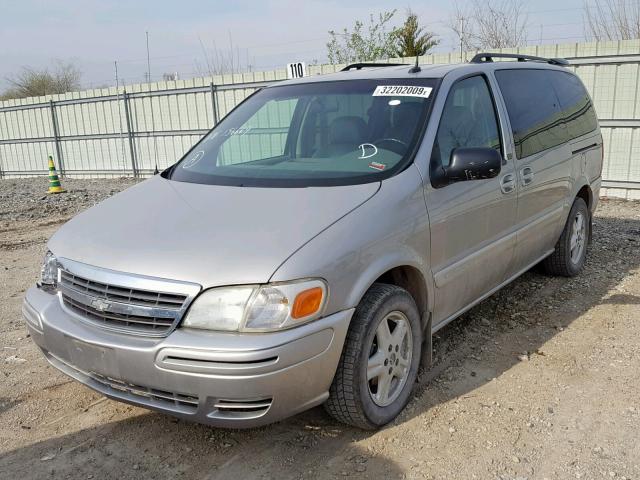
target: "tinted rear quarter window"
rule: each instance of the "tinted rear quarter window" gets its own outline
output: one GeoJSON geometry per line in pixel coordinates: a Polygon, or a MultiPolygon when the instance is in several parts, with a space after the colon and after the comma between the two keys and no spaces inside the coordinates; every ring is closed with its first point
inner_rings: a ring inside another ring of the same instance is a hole
{"type": "Polygon", "coordinates": [[[567,138],[559,102],[547,70],[535,70],[519,69],[517,70],[497,70],[495,74],[506,105],[513,133],[517,157],[521,158],[529,156],[564,143],[567,138]]]}
{"type": "Polygon", "coordinates": [[[596,114],[588,93],[578,78],[572,74],[556,71],[549,71],[551,80],[559,100],[562,111],[562,118],[566,126],[566,133],[569,140],[571,140],[596,130],[598,124],[596,114]]]}

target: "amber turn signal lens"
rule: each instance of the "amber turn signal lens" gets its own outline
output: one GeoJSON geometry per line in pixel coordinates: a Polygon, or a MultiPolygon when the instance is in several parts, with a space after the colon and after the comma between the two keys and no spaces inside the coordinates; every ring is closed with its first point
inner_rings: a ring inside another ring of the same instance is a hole
{"type": "Polygon", "coordinates": [[[292,319],[298,319],[306,317],[315,313],[319,310],[322,304],[323,296],[323,289],[319,287],[316,287],[303,291],[296,296],[291,314],[292,319]]]}

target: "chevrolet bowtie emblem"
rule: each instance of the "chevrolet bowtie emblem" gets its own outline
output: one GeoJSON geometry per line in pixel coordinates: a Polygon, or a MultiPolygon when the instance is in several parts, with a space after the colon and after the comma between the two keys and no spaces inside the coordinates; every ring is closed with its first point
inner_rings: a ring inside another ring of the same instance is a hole
{"type": "Polygon", "coordinates": [[[111,305],[111,303],[102,299],[95,299],[91,301],[91,306],[97,310],[102,312],[108,309],[111,305]]]}

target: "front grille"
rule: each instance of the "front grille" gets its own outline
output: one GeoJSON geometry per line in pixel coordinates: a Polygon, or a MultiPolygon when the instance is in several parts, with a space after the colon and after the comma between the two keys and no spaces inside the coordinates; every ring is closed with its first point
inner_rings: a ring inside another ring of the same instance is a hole
{"type": "Polygon", "coordinates": [[[157,292],[126,288],[97,282],[83,278],[63,270],[61,272],[61,283],[66,286],[91,295],[95,297],[133,305],[180,309],[184,303],[187,297],[186,295],[178,295],[169,293],[157,292]]]}
{"type": "MultiPolygon", "coordinates": [[[[176,326],[190,299],[189,295],[175,292],[155,291],[137,288],[130,288],[121,284],[100,282],[61,268],[59,286],[62,302],[66,308],[84,320],[105,328],[130,333],[151,336],[165,336],[176,326]]],[[[120,273],[116,280],[123,277],[128,278],[120,273]]]]}
{"type": "Polygon", "coordinates": [[[90,320],[108,325],[118,326],[128,328],[135,328],[142,331],[159,332],[164,332],[172,327],[174,320],[170,318],[163,318],[113,313],[103,312],[77,301],[68,296],[63,293],[63,301],[66,306],[76,313],[90,320]]]}

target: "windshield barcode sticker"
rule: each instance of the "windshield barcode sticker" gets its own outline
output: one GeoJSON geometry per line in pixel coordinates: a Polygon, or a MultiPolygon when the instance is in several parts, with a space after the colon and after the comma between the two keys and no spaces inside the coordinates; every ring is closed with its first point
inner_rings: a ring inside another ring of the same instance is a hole
{"type": "Polygon", "coordinates": [[[412,86],[406,86],[378,85],[373,93],[373,96],[407,96],[427,98],[429,97],[432,90],[432,87],[412,86]]]}

